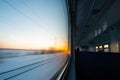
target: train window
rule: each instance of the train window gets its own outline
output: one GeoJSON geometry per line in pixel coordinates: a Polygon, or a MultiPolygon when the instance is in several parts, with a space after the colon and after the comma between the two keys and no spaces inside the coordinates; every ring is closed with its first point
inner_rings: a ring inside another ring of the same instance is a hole
{"type": "Polygon", "coordinates": [[[102,45],[98,47],[101,49],[104,47],[102,45]]]}
{"type": "Polygon", "coordinates": [[[25,80],[51,80],[52,77],[57,74],[60,69],[65,65],[69,51],[68,48],[68,13],[66,4],[67,0],[0,0],[0,80],[20,80],[18,79],[25,80]]]}
{"type": "Polygon", "coordinates": [[[104,46],[104,52],[109,52],[109,46],[110,45],[106,44],[104,46]]]}
{"type": "Polygon", "coordinates": [[[96,49],[98,49],[98,46],[96,46],[96,49]]]}
{"type": "Polygon", "coordinates": [[[98,46],[94,47],[96,48],[96,52],[98,52],[98,46]]]}
{"type": "Polygon", "coordinates": [[[106,44],[105,43],[104,48],[109,48],[109,46],[110,45],[106,44]]]}

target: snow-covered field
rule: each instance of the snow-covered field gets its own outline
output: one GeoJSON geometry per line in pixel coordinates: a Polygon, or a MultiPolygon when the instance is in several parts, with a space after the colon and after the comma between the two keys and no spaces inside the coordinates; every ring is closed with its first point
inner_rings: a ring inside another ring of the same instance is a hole
{"type": "Polygon", "coordinates": [[[36,54],[41,54],[41,51],[39,50],[21,50],[7,49],[0,49],[0,58],[6,58],[15,57],[29,55],[34,54],[38,53],[36,54]]]}
{"type": "Polygon", "coordinates": [[[0,58],[0,80],[50,80],[55,73],[62,67],[66,60],[67,55],[65,54],[60,53],[57,53],[53,54],[49,54],[31,55],[23,56],[8,58],[0,58]]]}

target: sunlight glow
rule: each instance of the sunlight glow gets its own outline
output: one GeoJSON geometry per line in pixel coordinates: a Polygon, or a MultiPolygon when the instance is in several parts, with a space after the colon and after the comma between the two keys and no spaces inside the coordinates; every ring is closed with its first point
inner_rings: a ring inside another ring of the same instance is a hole
{"type": "Polygon", "coordinates": [[[66,52],[68,45],[68,25],[67,12],[65,2],[64,0],[0,0],[0,48],[5,48],[24,49],[49,49],[52,47],[57,50],[65,50],[66,52]]]}

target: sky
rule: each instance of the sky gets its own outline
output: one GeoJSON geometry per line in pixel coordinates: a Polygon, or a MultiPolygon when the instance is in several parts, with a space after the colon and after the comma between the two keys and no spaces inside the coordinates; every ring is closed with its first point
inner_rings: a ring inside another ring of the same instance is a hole
{"type": "Polygon", "coordinates": [[[63,47],[67,47],[68,41],[68,20],[66,7],[65,2],[65,0],[0,0],[0,48],[6,48],[25,49],[46,49],[52,47],[59,48],[63,47]]]}

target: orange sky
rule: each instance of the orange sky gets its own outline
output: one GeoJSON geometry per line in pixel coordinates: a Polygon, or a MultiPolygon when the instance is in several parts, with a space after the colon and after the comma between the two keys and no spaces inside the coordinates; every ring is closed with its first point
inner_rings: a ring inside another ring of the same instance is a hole
{"type": "Polygon", "coordinates": [[[7,48],[20,49],[48,49],[52,48],[62,50],[67,50],[67,44],[66,43],[57,45],[48,45],[50,44],[46,45],[42,46],[44,45],[41,46],[38,44],[37,43],[35,44],[21,43],[17,42],[19,43],[13,42],[0,42],[0,48],[7,48]]]}

